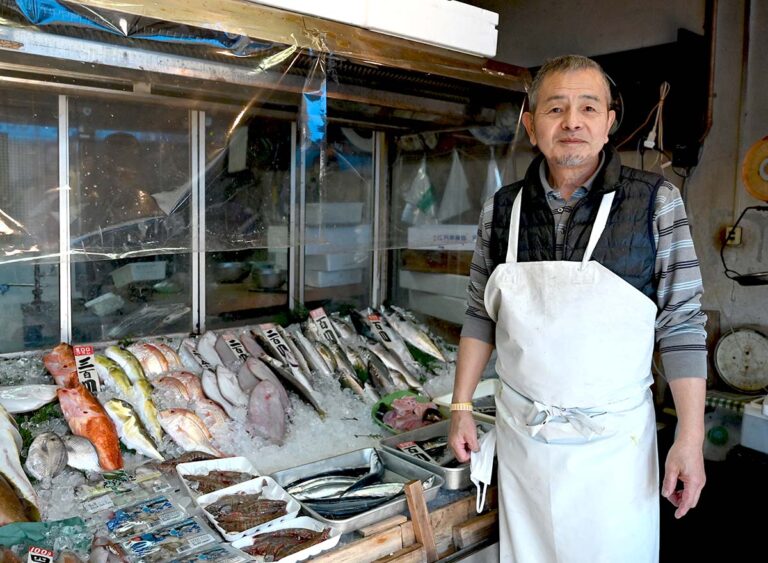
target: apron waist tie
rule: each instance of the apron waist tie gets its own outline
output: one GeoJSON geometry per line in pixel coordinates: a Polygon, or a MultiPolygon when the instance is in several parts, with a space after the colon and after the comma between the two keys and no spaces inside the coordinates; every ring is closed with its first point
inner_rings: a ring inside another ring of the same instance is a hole
{"type": "Polygon", "coordinates": [[[587,439],[589,439],[604,432],[605,427],[596,422],[592,417],[606,413],[576,408],[563,408],[544,404],[534,400],[528,415],[526,422],[527,428],[531,436],[536,436],[542,429],[547,424],[553,421],[559,422],[563,421],[570,424],[574,429],[587,439]]]}

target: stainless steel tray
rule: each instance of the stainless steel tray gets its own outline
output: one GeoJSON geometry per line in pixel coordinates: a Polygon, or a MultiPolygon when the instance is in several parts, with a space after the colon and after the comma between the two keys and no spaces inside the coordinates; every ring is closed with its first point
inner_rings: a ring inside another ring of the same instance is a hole
{"type": "MultiPolygon", "coordinates": [[[[457,467],[447,468],[420,458],[410,455],[396,447],[402,442],[427,440],[438,437],[447,436],[450,426],[450,421],[443,421],[383,439],[379,442],[383,450],[403,458],[443,477],[445,481],[444,488],[448,490],[455,490],[467,488],[471,484],[470,477],[470,463],[468,462],[457,467]]],[[[486,432],[493,428],[492,424],[480,421],[476,419],[476,424],[486,432]]]]}
{"type": "MultiPolygon", "coordinates": [[[[384,480],[391,482],[406,482],[417,479],[423,481],[434,475],[434,485],[424,491],[425,501],[431,501],[436,497],[439,489],[444,483],[443,477],[408,460],[383,449],[375,448],[366,448],[273,473],[271,476],[280,486],[285,487],[296,480],[344,468],[358,467],[369,464],[372,453],[377,452],[385,468],[384,480]]],[[[325,518],[301,502],[303,510],[314,518],[344,533],[362,528],[402,512],[407,506],[405,495],[401,496],[358,515],[349,518],[336,520],[325,518]]]]}

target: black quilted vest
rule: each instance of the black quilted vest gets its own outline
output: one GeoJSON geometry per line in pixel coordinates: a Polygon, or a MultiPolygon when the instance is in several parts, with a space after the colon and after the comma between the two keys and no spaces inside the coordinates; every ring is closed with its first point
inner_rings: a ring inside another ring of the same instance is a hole
{"type": "MultiPolygon", "coordinates": [[[[607,225],[591,257],[655,301],[657,284],[654,273],[656,250],[653,235],[653,216],[657,189],[664,179],[658,175],[622,166],[617,151],[606,145],[604,165],[596,177],[587,195],[576,203],[567,224],[562,258],[572,261],[582,260],[603,193],[616,191],[607,225]]],[[[522,189],[521,233],[518,245],[518,262],[555,260],[555,230],[552,212],[540,181],[539,171],[543,156],[539,155],[530,165],[523,180],[501,188],[495,195],[490,247],[490,256],[494,266],[505,262],[512,205],[517,194],[522,189]]]]}

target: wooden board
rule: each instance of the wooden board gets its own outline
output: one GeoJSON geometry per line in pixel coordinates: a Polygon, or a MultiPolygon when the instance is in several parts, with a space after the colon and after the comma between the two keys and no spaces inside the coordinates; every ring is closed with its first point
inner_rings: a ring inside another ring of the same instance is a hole
{"type": "Polygon", "coordinates": [[[462,549],[498,534],[498,514],[497,510],[492,510],[453,527],[453,542],[457,549],[462,549]]]}
{"type": "Polygon", "coordinates": [[[404,548],[386,557],[375,560],[375,563],[428,563],[425,548],[420,544],[414,544],[404,548]]]}
{"type": "Polygon", "coordinates": [[[423,487],[420,480],[409,481],[405,486],[405,493],[409,510],[413,524],[413,528],[416,541],[423,546],[429,563],[436,561],[438,557],[430,516],[424,497],[423,487]]]}
{"type": "Polygon", "coordinates": [[[407,517],[403,515],[396,515],[361,529],[357,531],[364,537],[372,536],[378,533],[400,525],[408,521],[407,517]]]}
{"type": "Polygon", "coordinates": [[[403,547],[400,527],[395,527],[380,533],[322,554],[312,559],[313,563],[369,563],[379,558],[387,556],[402,549],[403,547]]]}

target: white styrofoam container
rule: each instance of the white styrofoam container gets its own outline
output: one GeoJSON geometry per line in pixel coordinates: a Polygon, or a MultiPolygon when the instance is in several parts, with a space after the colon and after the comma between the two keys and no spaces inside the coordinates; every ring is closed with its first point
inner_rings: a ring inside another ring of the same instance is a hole
{"type": "Polygon", "coordinates": [[[305,283],[307,286],[320,288],[356,284],[362,281],[363,269],[353,269],[349,270],[330,271],[314,270],[305,270],[305,283]]]}
{"type": "Polygon", "coordinates": [[[122,297],[111,292],[108,292],[85,303],[85,307],[93,311],[98,316],[106,316],[120,309],[125,303],[122,297]]]}
{"type": "Polygon", "coordinates": [[[445,224],[438,225],[426,225],[408,228],[407,249],[439,249],[462,250],[474,250],[477,237],[477,225],[445,224]]]}
{"type": "Polygon", "coordinates": [[[229,457],[227,458],[220,458],[202,461],[182,463],[176,466],[176,470],[182,482],[193,499],[202,495],[189,485],[191,484],[185,479],[185,476],[192,475],[205,475],[213,471],[234,471],[244,473],[248,473],[254,477],[260,476],[261,472],[255,468],[247,458],[243,457],[229,457]]]}
{"type": "MultiPolygon", "coordinates": [[[[330,225],[305,227],[305,255],[317,255],[350,252],[372,249],[372,229],[370,223],[351,226],[336,226],[330,225]]],[[[267,226],[267,244],[271,249],[289,248],[288,226],[267,226]]]]}
{"type": "Polygon", "coordinates": [[[270,477],[263,476],[252,480],[242,483],[201,496],[196,499],[198,505],[202,508],[205,515],[220,534],[229,542],[233,542],[249,535],[269,530],[275,525],[294,518],[298,513],[301,507],[299,503],[291,496],[270,477]],[[280,517],[240,532],[226,532],[218,523],[212,514],[205,508],[224,496],[241,492],[247,494],[262,493],[263,498],[274,500],[286,500],[286,515],[280,517]]]}
{"type": "Polygon", "coordinates": [[[409,308],[422,313],[458,324],[463,325],[465,319],[466,303],[466,298],[460,298],[413,290],[409,290],[409,308]]]}
{"type": "Polygon", "coordinates": [[[324,0],[320,3],[316,0],[250,0],[253,2],[286,10],[341,22],[360,27],[366,27],[368,6],[366,2],[359,0],[324,0]]]}
{"type": "Polygon", "coordinates": [[[365,251],[361,252],[357,252],[317,255],[305,256],[305,268],[313,270],[330,271],[348,270],[358,268],[364,268],[371,263],[371,256],[370,252],[365,251]]]}
{"type": "Polygon", "coordinates": [[[305,206],[305,224],[310,226],[327,225],[340,225],[359,224],[362,218],[363,202],[339,202],[333,203],[329,202],[327,203],[307,203],[305,206]]]}
{"type": "MultiPolygon", "coordinates": [[[[306,559],[336,546],[340,539],[341,531],[331,526],[328,526],[310,517],[302,516],[277,524],[270,528],[269,532],[290,528],[302,528],[320,532],[326,528],[330,528],[331,531],[328,539],[302,550],[282,559],[276,560],[276,563],[295,563],[306,559]]],[[[239,549],[253,545],[255,533],[249,536],[233,542],[232,546],[239,549]]]]}
{"type": "MultiPolygon", "coordinates": [[[[479,382],[472,397],[474,399],[492,395],[496,396],[500,387],[501,383],[499,379],[484,379],[479,382]]],[[[433,401],[445,417],[450,417],[450,405],[452,401],[452,392],[433,399],[433,401]]],[[[473,416],[478,420],[495,424],[495,417],[485,414],[473,411],[473,416]]]]}
{"type": "Polygon", "coordinates": [[[499,19],[498,14],[487,10],[452,0],[388,0],[384,2],[377,0],[368,0],[368,15],[367,28],[376,31],[475,55],[490,57],[496,56],[498,34],[497,27],[499,19]]]}
{"type": "Polygon", "coordinates": [[[763,401],[768,399],[768,397],[762,397],[749,403],[745,404],[742,422],[741,433],[741,445],[754,449],[764,453],[768,453],[768,416],[762,413],[763,401]]]}
{"type": "Polygon", "coordinates": [[[166,261],[152,261],[150,262],[136,262],[125,265],[112,271],[111,273],[115,286],[119,288],[133,282],[144,281],[163,280],[166,275],[166,261]]]}
{"type": "Polygon", "coordinates": [[[399,275],[399,284],[402,288],[431,293],[463,299],[466,299],[469,282],[469,276],[421,272],[415,272],[407,270],[400,270],[399,275]]]}

